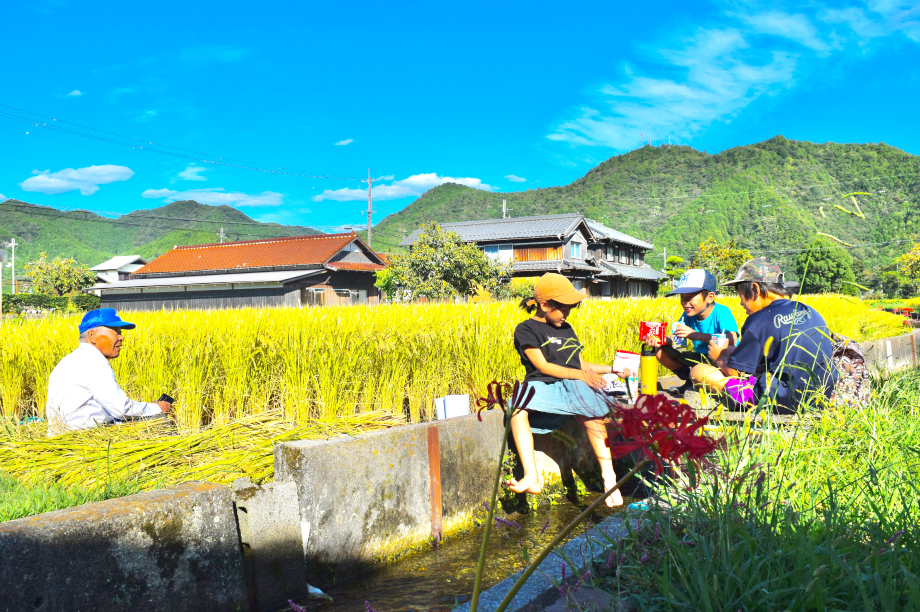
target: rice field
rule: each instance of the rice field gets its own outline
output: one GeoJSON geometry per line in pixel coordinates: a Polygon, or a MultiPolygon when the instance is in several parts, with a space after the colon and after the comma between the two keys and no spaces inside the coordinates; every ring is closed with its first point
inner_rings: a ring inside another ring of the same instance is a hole
{"type": "MultiPolygon", "coordinates": [[[[132,398],[152,401],[165,392],[176,398],[174,420],[181,432],[196,432],[203,426],[229,425],[245,417],[267,414],[284,421],[298,423],[384,411],[415,422],[433,418],[433,398],[451,393],[480,393],[490,380],[521,378],[523,371],[512,345],[513,328],[528,315],[509,302],[492,303],[357,306],[299,309],[149,312],[124,315],[139,327],[127,333],[121,356],[112,362],[120,383],[132,398]]],[[[44,416],[48,376],[58,361],[78,345],[77,317],[53,316],[43,320],[5,321],[0,336],[0,414],[14,422],[29,416],[44,416]]],[[[569,318],[586,348],[586,359],[610,364],[617,349],[638,350],[638,322],[644,320],[674,321],[680,314],[676,298],[632,298],[608,301],[588,300],[569,318]]],[[[842,295],[805,296],[802,300],[823,314],[832,330],[858,341],[898,335],[905,331],[900,317],[868,308],[862,302],[842,295]]],[[[731,308],[740,325],[745,317],[736,297],[720,300],[731,308]]]]}

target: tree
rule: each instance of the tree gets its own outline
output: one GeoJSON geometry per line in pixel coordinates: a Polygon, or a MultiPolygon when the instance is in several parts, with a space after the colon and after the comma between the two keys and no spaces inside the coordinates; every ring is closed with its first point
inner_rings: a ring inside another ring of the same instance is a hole
{"type": "Polygon", "coordinates": [[[851,295],[858,295],[859,291],[855,284],[855,277],[852,267],[852,257],[845,249],[836,246],[827,239],[819,238],[813,245],[812,249],[799,254],[795,262],[797,275],[799,276],[802,288],[802,293],[841,293],[851,295]]]}
{"type": "Polygon", "coordinates": [[[473,295],[479,287],[495,295],[499,286],[510,280],[511,264],[503,265],[487,256],[474,245],[463,242],[458,234],[444,231],[435,223],[422,225],[422,232],[409,253],[393,255],[389,267],[377,273],[376,285],[391,299],[410,300],[423,296],[429,299],[438,299],[473,295]]]}
{"type": "Polygon", "coordinates": [[[52,261],[47,261],[47,255],[43,252],[40,256],[39,260],[28,263],[25,267],[25,272],[32,280],[34,293],[59,296],[67,295],[81,290],[94,284],[96,276],[85,264],[78,264],[74,259],[62,259],[56,256],[52,261]]]}
{"type": "Polygon", "coordinates": [[[684,262],[683,258],[676,256],[667,257],[665,273],[668,275],[668,280],[662,279],[662,282],[667,282],[672,288],[676,280],[682,276],[686,270],[679,266],[684,262]]]}
{"type": "Polygon", "coordinates": [[[915,286],[920,283],[920,242],[914,243],[909,251],[901,256],[897,261],[897,265],[898,271],[904,278],[915,286]]]}
{"type": "Polygon", "coordinates": [[[722,283],[734,279],[739,268],[746,262],[754,258],[747,249],[738,247],[735,239],[719,245],[712,237],[700,244],[692,259],[693,267],[705,269],[715,275],[720,285],[720,290],[733,293],[734,289],[730,287],[721,287],[722,283]]]}

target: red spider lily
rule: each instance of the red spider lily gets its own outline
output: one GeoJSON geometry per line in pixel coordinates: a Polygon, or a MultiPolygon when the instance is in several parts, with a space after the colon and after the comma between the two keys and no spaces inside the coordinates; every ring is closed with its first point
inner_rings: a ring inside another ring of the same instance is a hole
{"type": "Polygon", "coordinates": [[[614,457],[621,457],[638,450],[656,464],[656,473],[661,473],[664,467],[663,461],[676,462],[684,456],[690,461],[699,461],[715,449],[719,442],[699,431],[708,421],[708,417],[697,417],[691,406],[668,399],[665,395],[641,396],[633,408],[620,405],[614,406],[617,422],[614,428],[626,441],[607,440],[614,457]]]}
{"type": "Polygon", "coordinates": [[[513,386],[506,382],[493,381],[487,385],[488,397],[477,398],[477,403],[480,407],[477,414],[479,421],[482,421],[481,411],[497,406],[504,411],[510,410],[512,413],[517,410],[523,410],[528,405],[535,393],[535,389],[529,386],[526,382],[522,383],[516,380],[513,386]],[[502,393],[511,390],[511,394],[510,403],[507,403],[502,393]]]}

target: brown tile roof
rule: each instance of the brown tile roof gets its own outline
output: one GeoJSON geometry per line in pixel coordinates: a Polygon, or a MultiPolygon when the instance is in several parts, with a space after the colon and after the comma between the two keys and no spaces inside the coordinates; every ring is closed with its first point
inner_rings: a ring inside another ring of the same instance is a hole
{"type": "MultiPolygon", "coordinates": [[[[146,274],[254,268],[281,266],[324,264],[357,237],[355,233],[343,233],[267,239],[237,242],[176,247],[138,270],[134,274],[146,274]]],[[[335,263],[335,267],[342,267],[342,263],[335,263]]]]}

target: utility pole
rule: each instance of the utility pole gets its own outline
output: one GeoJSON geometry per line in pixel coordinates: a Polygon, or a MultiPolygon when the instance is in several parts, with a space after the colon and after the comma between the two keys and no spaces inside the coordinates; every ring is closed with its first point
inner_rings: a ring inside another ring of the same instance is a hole
{"type": "Polygon", "coordinates": [[[16,295],[18,292],[18,284],[16,280],[15,271],[15,247],[18,246],[14,237],[9,244],[11,248],[12,252],[12,271],[13,291],[13,295],[16,295]]]}
{"type": "Polygon", "coordinates": [[[372,211],[373,213],[372,204],[372,180],[370,172],[370,168],[368,168],[368,198],[367,221],[367,246],[372,248],[372,211]]]}
{"type": "Polygon", "coordinates": [[[509,217],[507,213],[512,209],[507,208],[506,202],[503,198],[502,217],[504,219],[509,217]]]}
{"type": "Polygon", "coordinates": [[[219,234],[218,233],[220,239],[220,243],[223,243],[225,238],[226,238],[223,227],[221,227],[219,234]]]}

